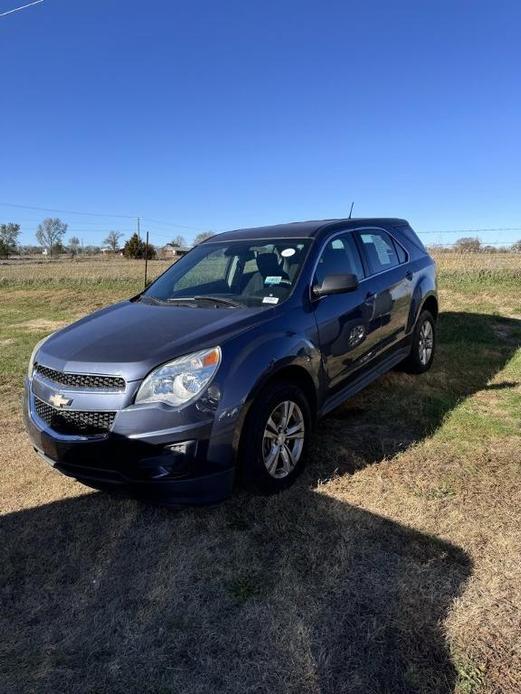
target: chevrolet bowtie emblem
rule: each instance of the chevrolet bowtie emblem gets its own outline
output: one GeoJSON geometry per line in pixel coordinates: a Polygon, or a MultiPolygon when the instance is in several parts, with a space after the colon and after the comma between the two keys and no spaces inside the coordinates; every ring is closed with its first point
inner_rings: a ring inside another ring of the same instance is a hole
{"type": "Polygon", "coordinates": [[[49,403],[53,405],[58,408],[64,407],[70,405],[73,401],[63,396],[59,393],[55,393],[49,397],[49,403]]]}

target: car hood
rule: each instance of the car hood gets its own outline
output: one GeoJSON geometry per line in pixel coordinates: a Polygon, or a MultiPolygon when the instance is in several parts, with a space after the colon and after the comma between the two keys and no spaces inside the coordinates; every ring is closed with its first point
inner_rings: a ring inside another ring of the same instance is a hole
{"type": "Polygon", "coordinates": [[[48,339],[38,353],[37,360],[50,368],[64,371],[121,375],[128,381],[142,379],[153,367],[184,354],[221,344],[232,335],[245,330],[263,320],[263,314],[269,313],[270,309],[232,308],[198,308],[175,306],[154,305],[130,301],[126,301],[97,311],[61,330],[48,339]]]}

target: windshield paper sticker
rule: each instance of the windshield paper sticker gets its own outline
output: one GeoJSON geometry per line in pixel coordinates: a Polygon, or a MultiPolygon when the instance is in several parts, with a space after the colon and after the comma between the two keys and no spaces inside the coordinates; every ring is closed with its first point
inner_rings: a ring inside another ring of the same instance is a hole
{"type": "Polygon", "coordinates": [[[295,250],[294,248],[287,248],[282,251],[281,254],[282,257],[290,257],[294,255],[296,251],[295,250]]]}
{"type": "Polygon", "coordinates": [[[262,301],[262,303],[271,304],[277,304],[279,300],[279,298],[278,297],[270,296],[265,296],[262,301]]]}
{"type": "Polygon", "coordinates": [[[282,276],[267,276],[264,281],[264,283],[269,285],[276,284],[280,284],[282,280],[282,276]]]}

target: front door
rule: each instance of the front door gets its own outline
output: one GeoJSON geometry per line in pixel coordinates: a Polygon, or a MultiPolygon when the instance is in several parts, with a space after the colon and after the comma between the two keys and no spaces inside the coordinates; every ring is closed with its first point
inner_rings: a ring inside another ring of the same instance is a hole
{"type": "Polygon", "coordinates": [[[380,338],[381,320],[375,314],[374,298],[368,295],[367,283],[363,282],[365,275],[358,247],[352,232],[344,232],[333,237],[328,241],[323,249],[316,268],[313,285],[320,285],[327,275],[352,273],[356,275],[361,283],[356,290],[341,294],[325,296],[314,301],[314,313],[317,325],[324,368],[329,389],[341,387],[358,365],[364,362],[364,357],[373,351],[380,338]]]}

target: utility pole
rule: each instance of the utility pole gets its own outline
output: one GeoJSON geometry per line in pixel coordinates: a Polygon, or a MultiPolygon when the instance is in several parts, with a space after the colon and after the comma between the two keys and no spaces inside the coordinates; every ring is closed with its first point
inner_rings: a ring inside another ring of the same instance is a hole
{"type": "Polygon", "coordinates": [[[140,217],[137,217],[137,232],[138,238],[140,241],[140,217]]]}

